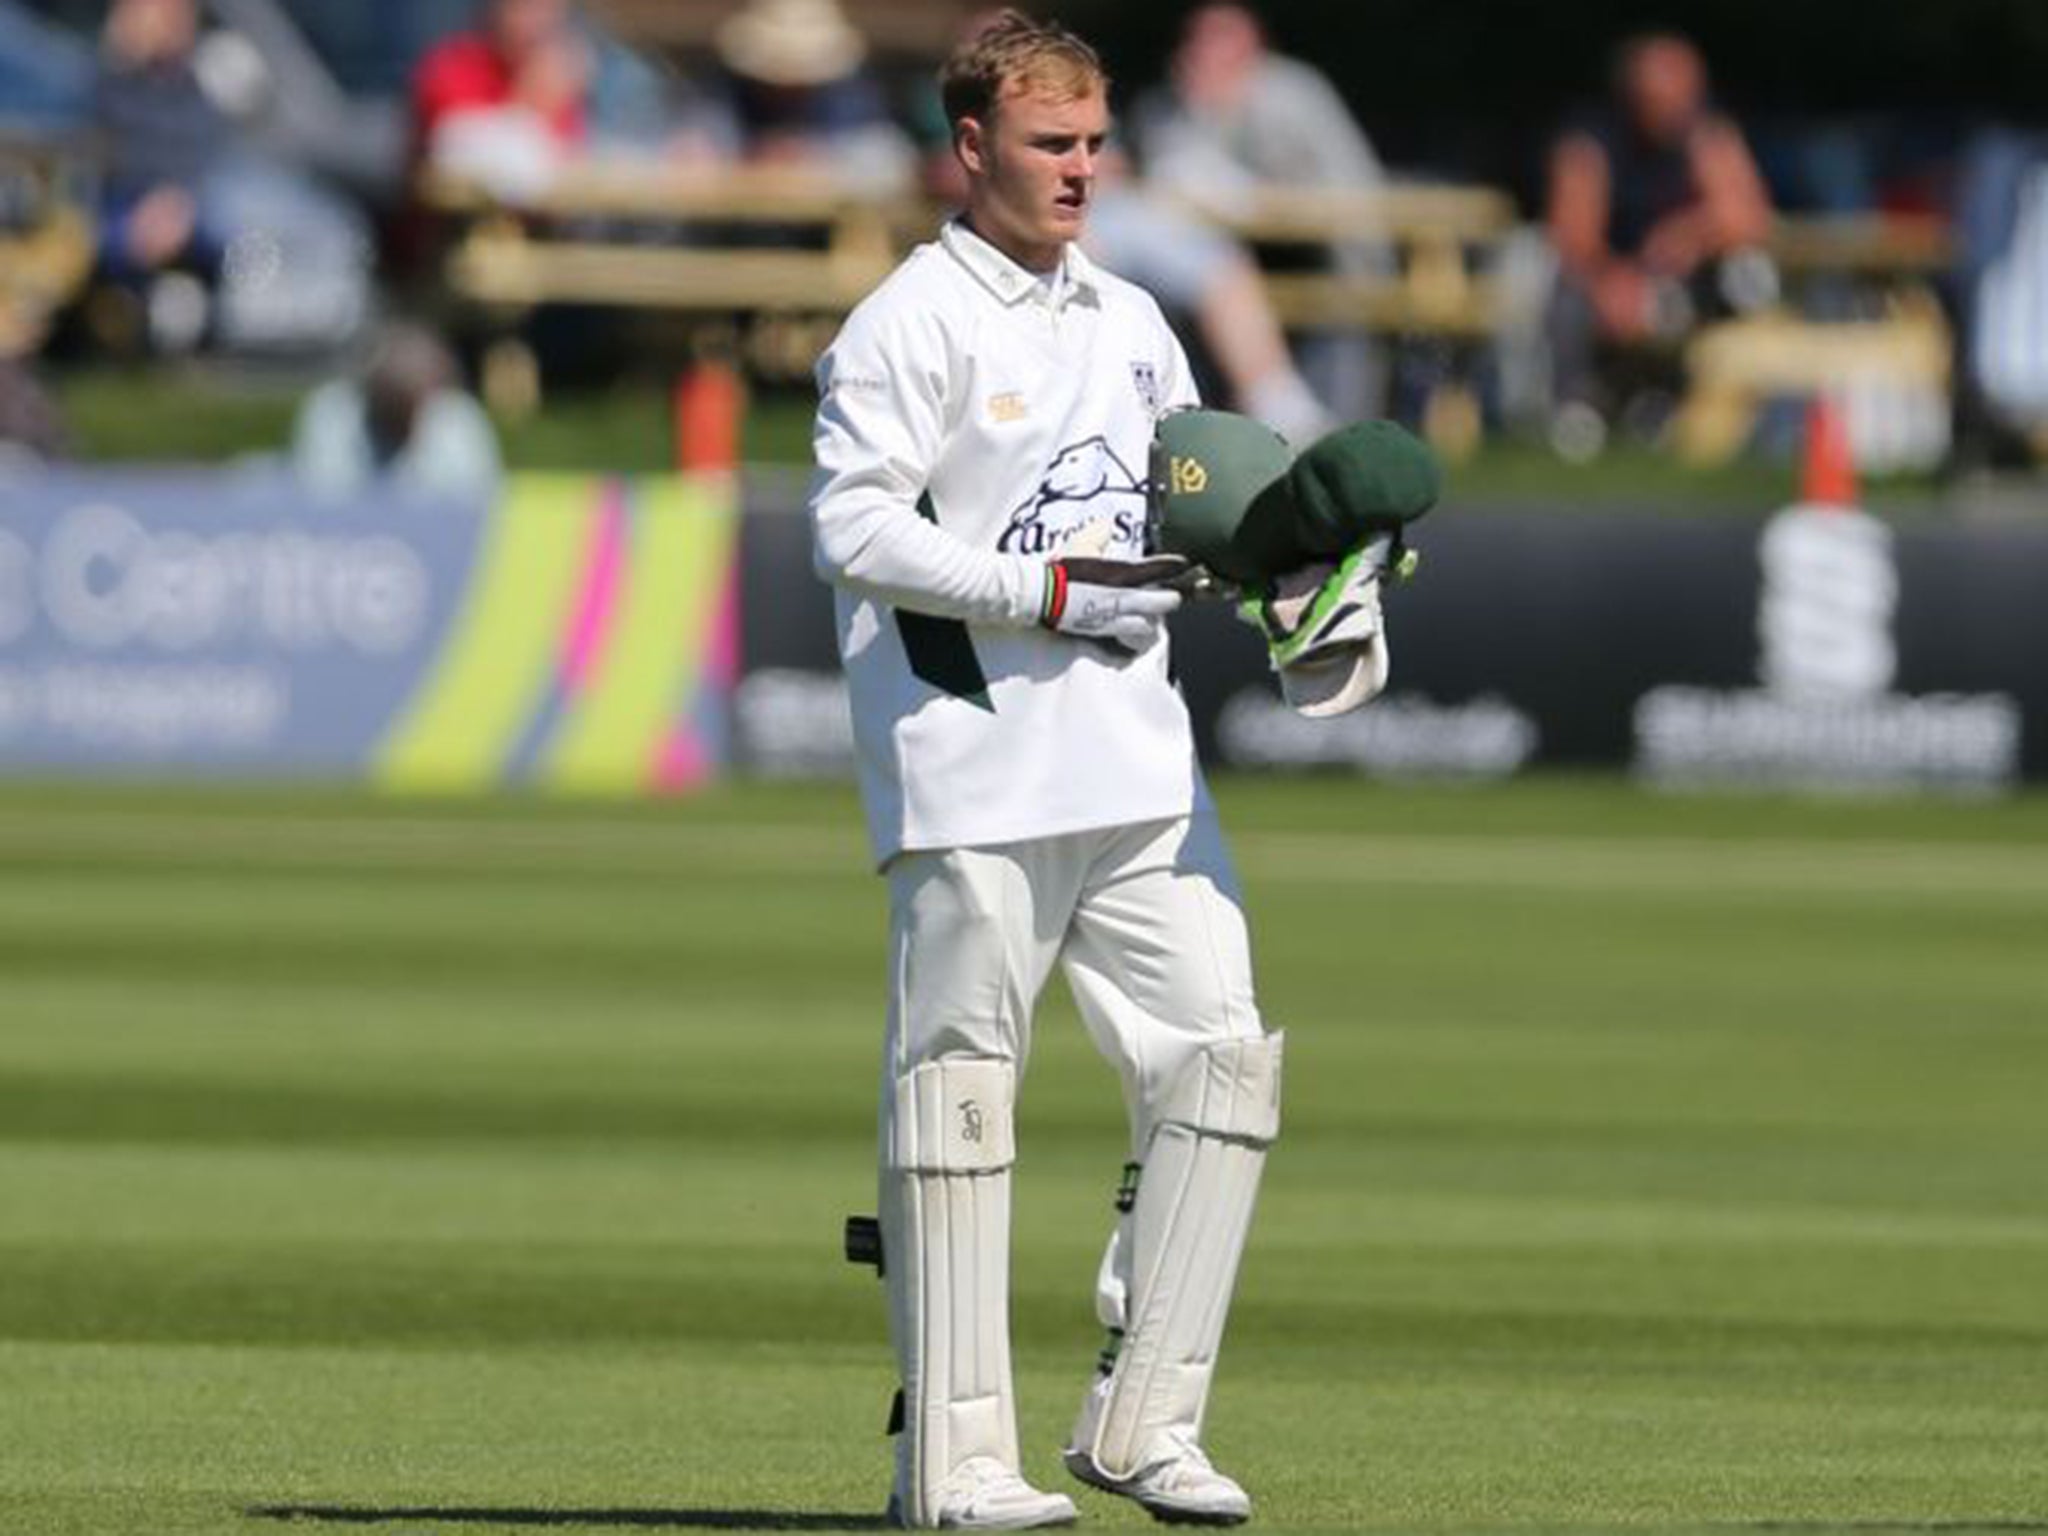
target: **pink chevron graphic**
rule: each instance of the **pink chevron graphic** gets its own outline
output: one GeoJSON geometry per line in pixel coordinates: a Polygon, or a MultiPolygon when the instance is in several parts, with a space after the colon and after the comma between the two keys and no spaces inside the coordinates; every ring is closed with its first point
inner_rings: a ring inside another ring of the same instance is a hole
{"type": "Polygon", "coordinates": [[[711,619],[705,663],[706,680],[716,686],[729,687],[737,684],[740,668],[741,604],[741,585],[735,558],[725,581],[711,619]]]}
{"type": "Polygon", "coordinates": [[[600,491],[601,503],[585,550],[583,583],[566,637],[561,669],[564,690],[570,697],[580,692],[597,673],[619,604],[618,597],[624,574],[629,523],[629,510],[624,483],[616,479],[605,480],[600,491]]]}
{"type": "Polygon", "coordinates": [[[652,777],[652,788],[658,793],[679,793],[701,785],[714,777],[715,767],[688,723],[683,723],[666,741],[658,754],[652,777]]]}

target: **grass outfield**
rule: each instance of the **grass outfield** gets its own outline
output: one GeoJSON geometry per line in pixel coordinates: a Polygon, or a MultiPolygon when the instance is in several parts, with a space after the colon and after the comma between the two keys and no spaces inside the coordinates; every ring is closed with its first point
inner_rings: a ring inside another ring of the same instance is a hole
{"type": "MultiPolygon", "coordinates": [[[[346,796],[10,788],[0,806],[0,1532],[109,1533],[631,1528],[872,1523],[886,1489],[880,1288],[836,1255],[841,1216],[867,1208],[883,911],[843,790],[749,788],[664,808],[378,803],[346,796]]],[[[1977,806],[1652,799],[1594,782],[1454,794],[1317,782],[1224,785],[1223,802],[1247,881],[1268,1019],[1291,1028],[1288,1130],[1272,1164],[1211,1420],[1212,1448],[1259,1496],[1261,1524],[1294,1529],[2048,1528],[2048,800],[1977,806]]],[[[1063,1488],[1053,1453],[1097,1346],[1088,1293],[1121,1151],[1115,1093],[1060,996],[1045,1010],[1022,1118],[1016,1333],[1028,1470],[1063,1488]]],[[[1086,1524],[1143,1525],[1142,1515],[1081,1492],[1086,1524]]]]}

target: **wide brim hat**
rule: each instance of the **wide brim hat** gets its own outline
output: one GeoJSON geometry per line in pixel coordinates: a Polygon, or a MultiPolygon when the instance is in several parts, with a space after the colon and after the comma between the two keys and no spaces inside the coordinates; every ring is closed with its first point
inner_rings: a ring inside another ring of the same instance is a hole
{"type": "Polygon", "coordinates": [[[867,53],[867,42],[832,0],[751,0],[719,26],[714,37],[715,50],[728,69],[741,76],[775,86],[813,86],[845,77],[859,67],[867,53]]]}

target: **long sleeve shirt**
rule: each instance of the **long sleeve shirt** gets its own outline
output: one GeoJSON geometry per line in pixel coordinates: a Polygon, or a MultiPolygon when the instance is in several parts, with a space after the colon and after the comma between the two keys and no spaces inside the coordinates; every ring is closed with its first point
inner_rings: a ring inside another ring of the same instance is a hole
{"type": "Polygon", "coordinates": [[[877,860],[911,849],[991,845],[1189,813],[1200,790],[1186,708],[1168,675],[1166,643],[1134,657],[1037,627],[1047,568],[1085,529],[1111,559],[1142,554],[1150,441],[1159,415],[1196,403],[1189,366],[1153,300],[1069,248],[1054,274],[1029,273],[957,221],[914,253],[855,310],[819,364],[811,510],[818,573],[835,587],[840,647],[849,680],[864,802],[877,860]]]}

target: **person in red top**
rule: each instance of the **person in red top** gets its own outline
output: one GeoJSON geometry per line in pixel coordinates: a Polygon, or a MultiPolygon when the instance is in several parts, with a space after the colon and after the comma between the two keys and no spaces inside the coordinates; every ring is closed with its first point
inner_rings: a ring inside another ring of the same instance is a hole
{"type": "Polygon", "coordinates": [[[426,54],[415,72],[412,91],[413,119],[417,153],[431,157],[436,134],[450,119],[465,113],[522,105],[534,110],[564,147],[582,142],[586,127],[587,59],[574,26],[570,0],[482,0],[475,26],[443,40],[426,54]]]}

